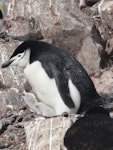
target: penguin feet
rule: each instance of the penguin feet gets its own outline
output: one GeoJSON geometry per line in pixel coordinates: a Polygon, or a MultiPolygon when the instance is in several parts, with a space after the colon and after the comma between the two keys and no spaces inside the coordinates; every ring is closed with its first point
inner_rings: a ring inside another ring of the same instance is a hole
{"type": "Polygon", "coordinates": [[[61,115],[61,116],[68,117],[70,115],[66,112],[63,112],[61,115]]]}

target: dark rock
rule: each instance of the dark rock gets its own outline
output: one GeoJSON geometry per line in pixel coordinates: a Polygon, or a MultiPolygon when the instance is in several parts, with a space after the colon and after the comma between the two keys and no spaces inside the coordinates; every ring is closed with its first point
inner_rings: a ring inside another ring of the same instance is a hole
{"type": "Polygon", "coordinates": [[[25,90],[26,92],[30,92],[32,89],[31,85],[28,83],[28,80],[24,85],[25,90]]]}
{"type": "Polygon", "coordinates": [[[101,0],[80,0],[79,6],[81,10],[83,8],[86,6],[92,6],[96,3],[100,1],[101,0]]]}
{"type": "Polygon", "coordinates": [[[96,3],[100,1],[101,0],[86,0],[87,7],[88,6],[92,6],[96,3]]]}
{"type": "Polygon", "coordinates": [[[5,119],[1,119],[0,122],[0,134],[1,134],[6,130],[8,125],[11,124],[10,120],[8,120],[4,118],[5,119]]]}
{"type": "Polygon", "coordinates": [[[11,144],[12,143],[7,142],[4,140],[0,140],[0,149],[8,148],[11,144]]]}
{"type": "Polygon", "coordinates": [[[0,83],[0,89],[3,89],[1,90],[9,88],[9,86],[3,84],[1,80],[0,83]]]}
{"type": "Polygon", "coordinates": [[[111,38],[107,40],[105,50],[101,52],[100,53],[101,60],[100,61],[100,66],[102,69],[106,68],[110,68],[113,64],[113,38],[111,38]]]}
{"type": "Polygon", "coordinates": [[[0,93],[0,116],[4,116],[4,115],[7,111],[7,104],[4,98],[1,96],[3,93],[0,93]]]}
{"type": "Polygon", "coordinates": [[[112,23],[113,17],[113,1],[109,0],[104,0],[103,2],[102,0],[98,6],[98,10],[101,18],[104,23],[112,29],[113,29],[113,21],[112,23]]]}

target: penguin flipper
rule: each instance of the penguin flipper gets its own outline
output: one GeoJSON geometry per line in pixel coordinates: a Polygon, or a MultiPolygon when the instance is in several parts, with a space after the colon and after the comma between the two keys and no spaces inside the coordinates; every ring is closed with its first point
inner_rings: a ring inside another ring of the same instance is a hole
{"type": "Polygon", "coordinates": [[[64,102],[67,106],[67,107],[71,108],[75,108],[75,106],[72,99],[71,98],[69,90],[68,81],[69,80],[67,76],[65,74],[62,67],[58,68],[60,67],[58,67],[54,64],[50,62],[51,63],[46,64],[46,71],[49,76],[49,77],[54,78],[59,92],[64,102]]]}

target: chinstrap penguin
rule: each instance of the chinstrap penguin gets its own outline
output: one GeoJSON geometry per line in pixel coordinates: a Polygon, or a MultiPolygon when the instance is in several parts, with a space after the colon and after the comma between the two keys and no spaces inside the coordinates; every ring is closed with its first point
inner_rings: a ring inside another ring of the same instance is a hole
{"type": "Polygon", "coordinates": [[[86,114],[85,116],[79,119],[73,124],[72,125],[67,131],[64,138],[64,144],[68,150],[113,150],[113,119],[110,117],[108,111],[101,107],[94,108],[90,109],[86,114]]]}
{"type": "Polygon", "coordinates": [[[17,48],[12,55],[9,60],[4,63],[3,62],[2,68],[15,65],[15,66],[19,66],[24,68],[24,73],[26,78],[30,84],[35,94],[39,100],[46,104],[55,109],[56,113],[56,115],[60,115],[64,113],[70,114],[73,113],[81,113],[86,111],[91,107],[99,105],[104,105],[105,99],[99,96],[93,84],[93,83],[85,70],[79,62],[71,55],[67,52],[51,44],[41,41],[25,41],[17,47],[17,48]]]}

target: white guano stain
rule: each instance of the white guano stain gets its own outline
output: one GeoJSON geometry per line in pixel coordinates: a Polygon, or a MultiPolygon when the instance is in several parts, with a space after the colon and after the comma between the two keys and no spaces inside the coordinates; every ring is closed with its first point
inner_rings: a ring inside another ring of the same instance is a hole
{"type": "Polygon", "coordinates": [[[49,146],[49,150],[52,150],[52,125],[53,127],[52,123],[53,125],[52,121],[53,121],[51,117],[50,122],[50,137],[49,146]]]}

